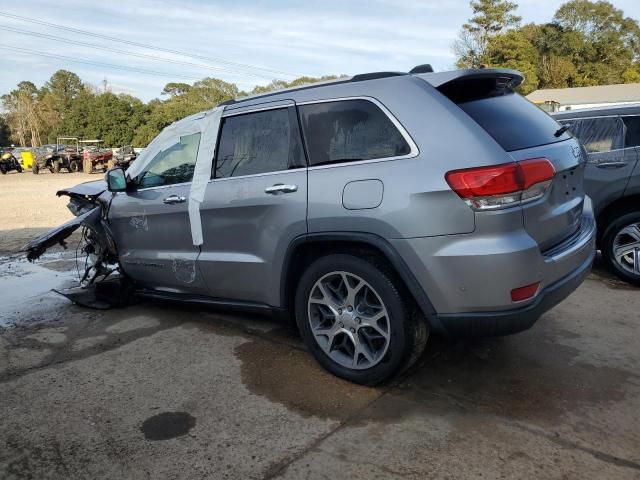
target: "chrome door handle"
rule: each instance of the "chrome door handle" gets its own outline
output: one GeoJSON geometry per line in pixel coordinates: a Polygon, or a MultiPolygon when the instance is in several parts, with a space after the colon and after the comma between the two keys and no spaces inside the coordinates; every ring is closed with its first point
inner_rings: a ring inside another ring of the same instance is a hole
{"type": "Polygon", "coordinates": [[[290,193],[296,192],[298,189],[298,185],[284,184],[276,184],[272,186],[265,188],[265,193],[269,194],[290,193]]]}
{"type": "Polygon", "coordinates": [[[629,163],[620,161],[616,162],[615,161],[613,162],[606,162],[598,163],[597,162],[596,167],[602,169],[616,169],[624,167],[629,163]]]}
{"type": "Polygon", "coordinates": [[[186,197],[182,196],[175,195],[171,195],[163,200],[163,203],[168,204],[172,204],[183,203],[186,201],[186,197]]]}

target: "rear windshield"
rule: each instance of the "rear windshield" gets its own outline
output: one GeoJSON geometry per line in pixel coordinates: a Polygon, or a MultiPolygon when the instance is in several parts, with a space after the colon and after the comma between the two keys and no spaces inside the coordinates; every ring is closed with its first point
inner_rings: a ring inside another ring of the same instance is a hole
{"type": "Polygon", "coordinates": [[[554,135],[562,127],[555,120],[542,110],[518,94],[511,91],[508,91],[501,95],[487,97],[458,103],[459,107],[471,117],[507,151],[513,151],[558,142],[570,138],[570,134],[566,132],[559,136],[554,135]]]}

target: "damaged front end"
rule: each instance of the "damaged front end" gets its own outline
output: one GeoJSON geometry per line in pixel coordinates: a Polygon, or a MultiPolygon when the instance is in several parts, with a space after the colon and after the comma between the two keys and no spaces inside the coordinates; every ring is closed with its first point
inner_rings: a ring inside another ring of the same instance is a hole
{"type": "Polygon", "coordinates": [[[58,191],[57,196],[67,195],[70,199],[67,207],[77,217],[41,235],[30,242],[22,249],[27,255],[29,262],[37,259],[48,249],[56,245],[60,245],[67,249],[66,239],[81,227],[81,238],[78,245],[77,254],[85,256],[84,271],[80,279],[81,286],[91,285],[97,281],[105,279],[118,270],[117,250],[110,234],[106,220],[112,194],[107,191],[107,187],[104,181],[95,181],[81,184],[71,188],[58,191]]]}

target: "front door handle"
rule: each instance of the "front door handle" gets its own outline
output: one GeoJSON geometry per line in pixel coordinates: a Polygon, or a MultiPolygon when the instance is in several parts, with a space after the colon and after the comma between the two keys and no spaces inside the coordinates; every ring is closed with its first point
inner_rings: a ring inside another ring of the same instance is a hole
{"type": "Polygon", "coordinates": [[[620,161],[613,161],[611,162],[604,162],[598,163],[597,162],[596,167],[602,169],[616,169],[624,167],[628,164],[628,162],[620,161]]]}
{"type": "Polygon", "coordinates": [[[163,203],[168,204],[172,204],[183,203],[186,201],[186,197],[182,196],[175,195],[171,195],[163,200],[163,203]]]}
{"type": "Polygon", "coordinates": [[[298,191],[298,186],[289,184],[276,184],[272,186],[265,188],[265,193],[274,195],[281,193],[292,193],[298,191]]]}

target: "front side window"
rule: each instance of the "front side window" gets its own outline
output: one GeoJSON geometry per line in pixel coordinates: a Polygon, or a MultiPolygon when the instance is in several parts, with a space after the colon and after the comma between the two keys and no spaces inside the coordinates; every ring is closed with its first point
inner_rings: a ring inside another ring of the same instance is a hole
{"type": "Polygon", "coordinates": [[[215,178],[224,178],[281,171],[293,168],[305,167],[305,161],[298,126],[292,111],[288,108],[281,108],[237,115],[224,118],[216,157],[215,178]]]}
{"type": "Polygon", "coordinates": [[[377,105],[367,100],[355,99],[302,105],[299,109],[304,135],[308,150],[310,166],[363,160],[380,159],[407,155],[412,151],[408,143],[387,115],[377,105]]]}
{"type": "Polygon", "coordinates": [[[176,143],[167,149],[160,152],[153,158],[142,173],[138,177],[138,187],[143,188],[154,187],[182,183],[191,182],[194,172],[199,146],[201,133],[183,136],[176,139],[176,143]]]}

